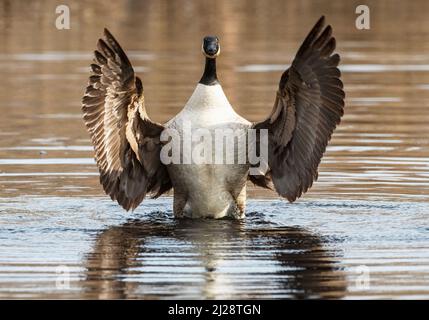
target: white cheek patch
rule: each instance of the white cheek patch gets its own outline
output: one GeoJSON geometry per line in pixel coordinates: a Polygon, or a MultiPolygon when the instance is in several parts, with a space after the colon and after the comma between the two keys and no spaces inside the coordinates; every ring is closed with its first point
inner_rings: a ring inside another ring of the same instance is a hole
{"type": "Polygon", "coordinates": [[[221,48],[219,43],[218,45],[218,49],[217,53],[213,55],[209,55],[205,52],[204,47],[204,43],[202,43],[201,50],[205,57],[210,58],[215,58],[220,55],[221,48]]]}

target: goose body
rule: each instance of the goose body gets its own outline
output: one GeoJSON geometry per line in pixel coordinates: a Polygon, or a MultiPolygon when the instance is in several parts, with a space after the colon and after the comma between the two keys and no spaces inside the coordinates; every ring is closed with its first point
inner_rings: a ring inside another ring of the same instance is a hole
{"type": "Polygon", "coordinates": [[[211,36],[205,37],[202,46],[205,62],[203,75],[185,106],[176,116],[165,124],[156,123],[148,117],[145,106],[142,81],[135,74],[131,63],[115,38],[105,28],[104,39],[99,39],[90,78],[82,102],[83,119],[94,146],[96,162],[100,173],[100,181],[105,192],[126,210],[135,209],[148,194],[155,198],[173,189],[174,197],[173,211],[176,217],[207,218],[220,218],[224,217],[241,218],[245,217],[246,184],[249,180],[258,186],[274,190],[282,197],[293,202],[311,187],[318,174],[318,166],[335,127],[339,124],[343,113],[345,96],[338,66],[340,59],[339,54],[334,54],[335,43],[330,26],[324,27],[324,16],[315,25],[305,39],[288,69],[281,76],[271,113],[264,121],[252,123],[238,115],[231,106],[223,91],[216,72],[216,59],[220,52],[219,38],[211,36]],[[222,133],[233,144],[231,149],[217,142],[223,141],[222,133]],[[258,162],[251,162],[253,151],[259,154],[258,162]],[[253,138],[249,139],[249,132],[256,132],[253,138]]]}
{"type": "MultiPolygon", "coordinates": [[[[177,217],[209,217],[218,218],[227,216],[237,218],[244,217],[244,212],[246,196],[246,183],[249,168],[249,164],[228,164],[224,165],[205,163],[207,164],[174,164],[166,165],[172,182],[174,191],[174,212],[177,217]]],[[[215,130],[223,130],[230,129],[242,135],[246,135],[247,129],[251,127],[251,123],[237,114],[233,109],[226,97],[220,84],[208,85],[199,83],[183,109],[179,114],[166,124],[166,128],[177,130],[180,135],[183,146],[184,126],[188,125],[192,131],[198,130],[203,128],[209,131],[212,138],[216,136],[215,130]]],[[[194,149],[200,141],[193,141],[190,149],[194,149]]],[[[214,158],[214,148],[213,148],[212,159],[214,158]]],[[[237,147],[234,152],[239,153],[237,147]]]]}

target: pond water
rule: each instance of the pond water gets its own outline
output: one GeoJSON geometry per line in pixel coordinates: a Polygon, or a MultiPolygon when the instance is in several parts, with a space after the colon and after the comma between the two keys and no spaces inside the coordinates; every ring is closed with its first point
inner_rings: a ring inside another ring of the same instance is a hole
{"type": "Polygon", "coordinates": [[[94,1],[90,4],[71,3],[71,30],[56,30],[55,23],[57,1],[0,1],[0,298],[346,298],[429,298],[429,24],[427,17],[429,3],[425,1],[367,1],[371,11],[371,30],[356,30],[355,23],[357,1],[166,1],[94,1]],[[261,120],[270,112],[281,72],[287,67],[304,37],[321,14],[325,14],[336,36],[346,94],[345,114],[321,163],[318,180],[310,191],[293,205],[278,199],[275,194],[249,185],[248,215],[244,221],[179,221],[172,218],[172,197],[147,200],[133,212],[127,213],[103,195],[89,139],[81,119],[80,102],[87,80],[92,50],[106,25],[125,49],[144,84],[148,113],[155,121],[166,122],[183,107],[201,75],[204,60],[200,50],[202,36],[216,33],[221,40],[222,52],[218,62],[218,74],[225,92],[237,112],[251,121],[261,120]]]}

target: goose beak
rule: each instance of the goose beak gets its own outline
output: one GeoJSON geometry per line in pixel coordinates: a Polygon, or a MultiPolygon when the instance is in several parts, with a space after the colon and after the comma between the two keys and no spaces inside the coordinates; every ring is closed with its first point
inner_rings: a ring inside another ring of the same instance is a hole
{"type": "Polygon", "coordinates": [[[202,47],[202,51],[204,55],[208,58],[216,58],[220,53],[220,48],[219,39],[215,36],[206,36],[203,40],[202,47]]]}

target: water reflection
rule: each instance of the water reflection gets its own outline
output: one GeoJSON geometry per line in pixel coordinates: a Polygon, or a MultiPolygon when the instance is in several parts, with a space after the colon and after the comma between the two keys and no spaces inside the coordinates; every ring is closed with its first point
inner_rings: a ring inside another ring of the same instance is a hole
{"type": "Polygon", "coordinates": [[[11,298],[45,299],[122,298],[248,298],[337,297],[346,298],[429,298],[429,204],[421,202],[411,202],[330,200],[302,201],[292,204],[277,200],[249,200],[247,218],[243,221],[180,221],[172,219],[171,198],[164,197],[148,201],[131,215],[120,210],[108,199],[73,196],[63,197],[0,198],[0,299],[11,298]],[[70,288],[57,288],[58,267],[67,267],[70,274],[70,288]],[[355,286],[360,274],[357,269],[363,265],[370,269],[370,288],[355,286]]]}
{"type": "Polygon", "coordinates": [[[258,223],[253,222],[251,228],[244,222],[230,220],[214,221],[171,220],[167,224],[161,213],[154,213],[149,221],[130,221],[124,224],[107,228],[97,236],[93,250],[87,257],[86,262],[87,274],[84,283],[85,291],[88,297],[106,299],[143,298],[194,298],[223,299],[248,298],[339,298],[344,296],[346,291],[345,274],[337,264],[338,252],[325,248],[323,238],[303,228],[264,226],[265,222],[255,213],[251,214],[251,219],[256,217],[258,223]]]}

